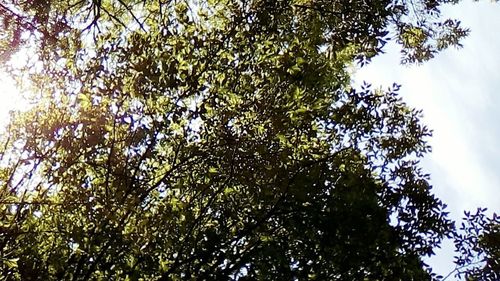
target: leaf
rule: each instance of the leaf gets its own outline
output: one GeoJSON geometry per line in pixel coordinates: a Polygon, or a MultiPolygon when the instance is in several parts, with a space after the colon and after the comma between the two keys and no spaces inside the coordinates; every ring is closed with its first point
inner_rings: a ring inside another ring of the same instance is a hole
{"type": "Polygon", "coordinates": [[[12,258],[10,259],[4,259],[4,261],[3,261],[7,268],[14,269],[12,268],[17,268],[18,266],[18,264],[19,258],[12,258]]]}

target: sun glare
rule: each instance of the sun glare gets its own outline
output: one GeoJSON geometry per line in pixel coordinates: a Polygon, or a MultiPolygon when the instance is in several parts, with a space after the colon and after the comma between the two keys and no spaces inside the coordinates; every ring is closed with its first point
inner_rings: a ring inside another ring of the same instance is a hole
{"type": "Polygon", "coordinates": [[[10,111],[15,110],[22,109],[26,103],[22,97],[21,93],[16,89],[15,82],[9,77],[4,73],[0,73],[0,132],[4,130],[6,125],[7,125],[10,117],[10,111]]]}

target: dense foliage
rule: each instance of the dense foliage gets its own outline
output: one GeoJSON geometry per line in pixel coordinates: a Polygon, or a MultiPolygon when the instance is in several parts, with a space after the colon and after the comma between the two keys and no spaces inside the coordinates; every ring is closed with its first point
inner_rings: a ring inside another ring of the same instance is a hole
{"type": "Polygon", "coordinates": [[[397,95],[399,86],[383,91],[366,84],[358,90],[351,85],[349,69],[356,63],[363,64],[379,53],[389,39],[400,44],[403,62],[423,62],[468,34],[457,21],[441,19],[439,9],[448,0],[223,0],[157,1],[121,0],[77,1],[7,0],[0,2],[0,56],[10,74],[31,94],[32,107],[14,114],[2,142],[0,180],[0,272],[6,280],[210,280],[427,280],[433,277],[422,261],[452,229],[442,202],[432,195],[427,175],[420,171],[418,159],[430,149],[425,140],[431,132],[419,122],[420,112],[407,107],[397,95]]]}

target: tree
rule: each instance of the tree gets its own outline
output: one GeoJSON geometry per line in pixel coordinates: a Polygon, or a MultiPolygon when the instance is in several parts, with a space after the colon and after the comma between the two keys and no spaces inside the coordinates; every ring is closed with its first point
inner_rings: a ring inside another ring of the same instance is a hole
{"type": "Polygon", "coordinates": [[[427,175],[420,170],[417,160],[430,149],[425,140],[431,132],[419,122],[420,112],[407,107],[397,94],[398,84],[384,92],[367,84],[357,90],[350,85],[349,66],[357,62],[362,64],[381,52],[388,39],[400,43],[404,62],[423,62],[468,34],[455,20],[441,20],[438,8],[447,1],[360,1],[255,0],[159,1],[9,1],[0,3],[3,35],[0,40],[1,58],[6,62],[22,53],[26,57],[25,64],[6,64],[10,74],[20,79],[31,94],[34,106],[24,111],[15,112],[3,140],[0,203],[0,269],[7,280],[92,280],[96,279],[155,280],[205,279],[224,280],[399,280],[422,280],[434,277],[422,261],[453,228],[442,202],[432,195],[427,175]]]}
{"type": "Polygon", "coordinates": [[[500,218],[495,212],[491,217],[487,217],[485,208],[478,208],[477,213],[466,212],[462,222],[458,231],[454,231],[454,243],[458,254],[455,258],[456,269],[447,276],[451,276],[454,272],[457,277],[465,277],[466,280],[498,280],[500,277],[500,218]]]}

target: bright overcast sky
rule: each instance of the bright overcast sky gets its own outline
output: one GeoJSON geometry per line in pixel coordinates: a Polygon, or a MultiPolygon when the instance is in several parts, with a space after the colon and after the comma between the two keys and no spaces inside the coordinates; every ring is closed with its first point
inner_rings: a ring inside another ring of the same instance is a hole
{"type": "Polygon", "coordinates": [[[15,108],[16,104],[16,100],[18,99],[13,81],[4,76],[4,74],[0,73],[0,133],[2,128],[6,125],[9,117],[9,111],[15,108]]]}
{"type": "MultiPolygon", "coordinates": [[[[448,50],[438,55],[432,60],[420,66],[399,66],[399,53],[392,51],[374,59],[373,63],[357,72],[356,80],[363,80],[386,88],[394,82],[402,84],[401,93],[409,105],[423,110],[424,114],[423,122],[435,132],[430,141],[434,151],[422,162],[424,167],[431,175],[431,182],[438,197],[447,203],[453,219],[461,219],[464,210],[474,210],[478,207],[488,207],[490,211],[500,212],[500,48],[500,3],[494,4],[486,0],[474,3],[470,0],[458,5],[448,7],[443,11],[446,17],[460,19],[464,25],[471,29],[471,35],[463,41],[464,48],[448,50]]],[[[445,275],[454,268],[452,263],[454,246],[447,245],[435,258],[431,259],[430,263],[440,274],[445,275]]]]}

